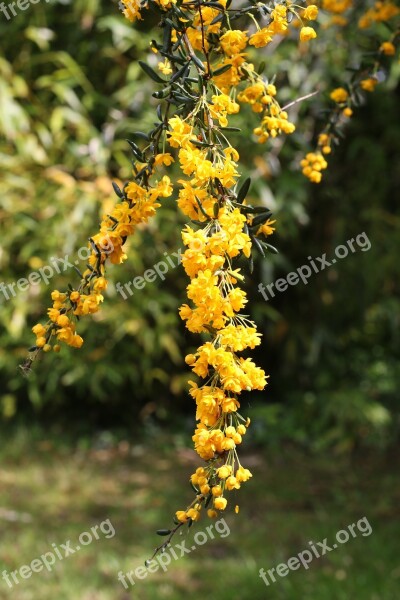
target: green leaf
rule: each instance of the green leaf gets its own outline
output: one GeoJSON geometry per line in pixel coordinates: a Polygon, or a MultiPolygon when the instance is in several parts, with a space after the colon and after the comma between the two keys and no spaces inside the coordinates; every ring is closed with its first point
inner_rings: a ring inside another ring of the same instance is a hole
{"type": "Polygon", "coordinates": [[[195,196],[196,200],[200,210],[203,215],[204,216],[209,220],[210,218],[206,212],[205,212],[201,203],[197,196],[195,196]]]}
{"type": "Polygon", "coordinates": [[[225,11],[225,7],[221,4],[220,3],[211,1],[212,2],[207,2],[207,7],[212,7],[217,9],[223,12],[225,11]]]}
{"type": "Polygon", "coordinates": [[[243,204],[242,203],[246,197],[250,188],[251,182],[251,178],[247,178],[243,183],[237,194],[236,199],[236,200],[239,204],[243,204]]]}
{"type": "Polygon", "coordinates": [[[203,72],[207,71],[206,70],[203,64],[199,58],[194,54],[191,55],[192,60],[199,69],[203,72]]]}
{"type": "Polygon", "coordinates": [[[134,137],[137,137],[146,141],[149,141],[149,135],[143,132],[139,131],[135,132],[134,131],[131,135],[134,137]]]}
{"type": "Polygon", "coordinates": [[[264,246],[268,248],[268,250],[269,250],[275,254],[278,254],[279,252],[277,248],[266,242],[261,242],[264,246]]]}
{"type": "Polygon", "coordinates": [[[169,529],[160,529],[156,531],[157,534],[161,536],[166,536],[170,534],[171,532],[171,530],[169,529]]]}
{"type": "Polygon", "coordinates": [[[254,218],[251,224],[251,227],[255,227],[260,225],[262,224],[270,218],[272,214],[272,212],[268,210],[265,211],[254,218]]]}
{"type": "Polygon", "coordinates": [[[241,130],[241,128],[237,127],[225,126],[227,127],[221,127],[219,128],[223,131],[232,132],[240,132],[241,130]]]}
{"type": "Polygon", "coordinates": [[[162,99],[168,97],[171,91],[171,86],[168,86],[163,89],[164,90],[158,91],[153,93],[152,96],[153,97],[157,99],[162,99]]]}
{"type": "Polygon", "coordinates": [[[131,148],[132,152],[137,160],[141,162],[144,162],[144,158],[142,153],[138,146],[133,142],[127,139],[126,141],[127,141],[131,148]]]}
{"type": "Polygon", "coordinates": [[[170,81],[171,83],[175,81],[181,77],[184,79],[185,77],[185,70],[186,72],[189,68],[190,70],[190,61],[188,61],[171,77],[170,81]]]}
{"type": "Polygon", "coordinates": [[[156,82],[165,84],[167,82],[161,78],[148,64],[143,62],[144,61],[138,61],[140,66],[145,73],[152,79],[156,82]]]}
{"type": "Polygon", "coordinates": [[[164,27],[163,36],[163,51],[166,52],[168,51],[171,45],[171,39],[172,27],[170,23],[165,23],[164,27]]]}
{"type": "Polygon", "coordinates": [[[264,257],[265,257],[265,253],[263,247],[261,243],[256,237],[252,236],[251,237],[252,241],[254,245],[255,245],[262,255],[264,257]]]}
{"type": "Polygon", "coordinates": [[[191,139],[190,142],[192,144],[199,147],[212,147],[215,145],[206,142],[195,139],[191,139]]]}
{"type": "Polygon", "coordinates": [[[225,15],[222,13],[221,13],[218,15],[212,20],[211,25],[215,24],[223,20],[225,15]]]}
{"type": "Polygon", "coordinates": [[[222,74],[226,72],[232,68],[232,65],[230,64],[226,64],[228,65],[224,65],[213,72],[212,76],[217,76],[222,74]]]}
{"type": "Polygon", "coordinates": [[[112,185],[115,192],[118,197],[122,199],[123,197],[124,199],[124,194],[117,184],[114,182],[112,182],[112,185]]]}

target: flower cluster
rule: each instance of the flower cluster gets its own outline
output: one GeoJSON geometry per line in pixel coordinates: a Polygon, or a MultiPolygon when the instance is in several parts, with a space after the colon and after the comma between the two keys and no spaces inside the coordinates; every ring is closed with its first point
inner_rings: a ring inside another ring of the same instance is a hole
{"type": "MultiPolygon", "coordinates": [[[[388,58],[395,56],[399,44],[400,32],[398,23],[392,21],[400,14],[400,9],[391,2],[383,2],[379,1],[360,18],[358,25],[360,29],[366,29],[376,23],[391,21],[391,27],[393,31],[388,39],[379,42],[374,51],[366,54],[362,61],[359,69],[352,69],[352,75],[347,85],[339,87],[331,91],[329,96],[332,106],[327,120],[327,124],[317,138],[317,146],[314,152],[309,152],[301,161],[302,172],[312,183],[320,183],[322,179],[322,171],[328,167],[326,156],[332,152],[332,147],[339,143],[342,129],[352,115],[355,107],[360,103],[360,94],[373,92],[379,83],[384,79],[383,75],[388,58]]],[[[336,14],[340,14],[351,8],[352,2],[337,0],[324,0],[322,8],[336,14]]]]}
{"type": "Polygon", "coordinates": [[[115,184],[116,191],[121,200],[110,214],[104,215],[98,233],[89,239],[89,247],[91,251],[85,270],[81,275],[81,280],[77,290],[70,285],[66,292],[53,291],[51,295],[54,304],[48,310],[49,321],[45,324],[36,324],[32,330],[36,337],[35,347],[31,348],[32,355],[31,362],[40,350],[60,352],[60,342],[79,349],[83,343],[83,338],[76,333],[76,322],[80,317],[96,313],[104,299],[102,292],[107,288],[106,263],[121,264],[127,257],[123,250],[126,239],[132,234],[138,224],[147,222],[155,213],[156,208],[160,206],[158,199],[170,197],[173,190],[169,176],[164,176],[157,180],[154,185],[149,185],[149,179],[157,165],[169,164],[169,155],[157,154],[146,163],[141,164],[142,180],[146,179],[148,185],[139,185],[136,180],[126,184],[122,192],[115,184]]]}
{"type": "Polygon", "coordinates": [[[364,29],[371,27],[374,23],[385,22],[389,21],[394,17],[400,14],[400,9],[394,2],[388,1],[382,0],[384,1],[376,1],[373,7],[367,10],[365,14],[360,18],[359,23],[359,28],[364,29]]]}
{"type": "MultiPolygon", "coordinates": [[[[208,516],[214,517],[227,506],[226,492],[235,489],[251,477],[251,473],[241,465],[236,448],[241,443],[249,422],[237,412],[240,407],[238,397],[243,391],[262,390],[266,384],[266,375],[251,359],[238,356],[241,351],[255,348],[261,340],[254,323],[241,313],[247,301],[245,293],[238,284],[244,279],[241,269],[235,267],[232,262],[241,255],[249,259],[252,248],[253,221],[247,206],[241,204],[236,190],[238,153],[231,145],[222,143],[221,127],[228,125],[227,115],[236,113],[240,107],[225,94],[212,94],[210,100],[203,98],[199,107],[184,120],[179,117],[169,119],[168,141],[171,147],[178,149],[178,161],[185,178],[180,180],[178,203],[183,213],[199,225],[197,230],[187,224],[182,235],[186,249],[182,257],[183,266],[191,281],[186,290],[192,305],[184,304],[180,310],[180,315],[191,332],[208,334],[212,338],[200,346],[196,353],[187,355],[186,361],[196,375],[205,381],[202,385],[190,380],[190,393],[197,405],[196,417],[198,424],[193,439],[197,453],[208,463],[206,467],[199,467],[190,479],[198,495],[196,499],[187,509],[176,511],[177,522],[198,521],[202,507],[208,505],[208,516]],[[200,131],[204,131],[206,141],[199,146],[198,137],[200,131]]],[[[274,228],[264,229],[268,219],[267,214],[258,225],[254,235],[267,236],[274,228]]]]}
{"type": "MultiPolygon", "coordinates": [[[[189,218],[201,221],[212,216],[221,189],[234,187],[239,175],[237,168],[238,152],[228,143],[222,152],[212,145],[226,138],[222,129],[228,126],[228,116],[238,113],[242,104],[249,104],[260,116],[261,122],[253,131],[260,143],[281,133],[291,134],[295,128],[276,99],[276,87],[256,71],[254,64],[248,61],[248,49],[266,46],[277,36],[287,36],[293,16],[301,22],[300,40],[306,41],[316,37],[315,30],[304,23],[317,19],[318,9],[314,3],[303,7],[286,2],[270,2],[261,13],[255,5],[227,9],[226,0],[210,5],[206,2],[195,3],[187,0],[178,5],[176,0],[152,0],[152,4],[169,22],[165,23],[163,43],[152,42],[152,50],[163,57],[158,64],[159,75],[146,64],[140,63],[147,74],[165,88],[153,96],[166,101],[167,109],[164,116],[159,115],[159,123],[149,135],[142,134],[148,143],[143,151],[132,141],[131,148],[135,158],[134,179],[121,190],[114,186],[120,201],[111,213],[103,217],[99,232],[89,239],[90,256],[77,288],[70,285],[66,291],[53,293],[53,304],[48,313],[48,323],[35,325],[36,343],[31,349],[30,363],[43,350],[60,349],[59,341],[78,348],[84,341],[76,331],[77,320],[82,316],[97,313],[104,298],[102,292],[107,288],[106,265],[108,261],[114,264],[120,264],[127,258],[122,246],[138,224],[146,222],[154,213],[161,199],[172,195],[172,186],[168,175],[152,181],[156,169],[170,166],[175,158],[165,151],[166,144],[179,149],[179,160],[183,173],[192,177],[181,182],[178,205],[189,218]],[[255,31],[232,28],[231,23],[241,16],[246,16],[255,27],[255,31]],[[167,116],[173,104],[180,106],[190,119],[167,116]],[[189,83],[193,71],[197,72],[199,86],[197,90],[189,83]],[[263,16],[264,26],[260,28],[257,18],[263,16]],[[204,131],[212,132],[206,140],[204,131]]],[[[141,19],[143,10],[150,6],[137,0],[122,0],[123,14],[132,22],[141,19]]],[[[249,252],[248,245],[240,251],[249,252]]],[[[221,212],[228,210],[226,202],[221,212]]],[[[216,262],[216,256],[208,259],[216,262]]]]}
{"type": "Polygon", "coordinates": [[[248,179],[239,186],[238,153],[224,133],[231,128],[230,120],[246,103],[261,117],[260,125],[253,130],[261,143],[280,134],[295,131],[286,113],[278,104],[276,86],[262,76],[248,59],[250,49],[266,46],[277,36],[287,36],[293,15],[301,21],[300,40],[307,41],[317,36],[315,30],[303,23],[317,19],[318,11],[316,4],[301,8],[285,2],[273,4],[263,15],[266,25],[260,29],[256,17],[259,8],[253,5],[228,12],[224,1],[210,5],[186,1],[179,5],[162,5],[168,14],[163,43],[152,42],[152,50],[163,58],[158,64],[158,70],[167,79],[162,79],[146,64],[141,67],[164,88],[153,95],[179,107],[174,114],[164,119],[161,138],[166,167],[176,159],[182,175],[178,180],[177,205],[192,222],[186,225],[182,234],[185,250],[181,261],[190,281],[187,290],[188,302],[181,306],[180,315],[189,331],[206,337],[195,352],[186,355],[186,362],[198,379],[189,381],[189,392],[196,404],[197,425],[193,437],[195,450],[206,464],[198,467],[190,478],[196,496],[186,508],[176,511],[174,530],[161,530],[169,537],[155,552],[166,547],[171,537],[181,525],[197,521],[206,509],[209,517],[216,517],[228,504],[228,493],[241,487],[251,476],[250,471],[241,465],[238,449],[251,421],[240,414],[240,395],[251,390],[264,390],[268,376],[246,354],[260,344],[261,338],[253,321],[243,312],[247,303],[242,269],[235,264],[240,257],[251,260],[254,249],[264,253],[275,250],[266,240],[275,231],[267,208],[250,206],[247,201],[248,179]],[[257,29],[253,31],[231,27],[235,17],[249,16],[257,29]]]}
{"type": "Polygon", "coordinates": [[[353,0],[322,0],[322,6],[323,10],[329,14],[333,14],[328,25],[332,25],[343,26],[347,25],[348,21],[347,17],[343,15],[353,6],[353,0]]]}

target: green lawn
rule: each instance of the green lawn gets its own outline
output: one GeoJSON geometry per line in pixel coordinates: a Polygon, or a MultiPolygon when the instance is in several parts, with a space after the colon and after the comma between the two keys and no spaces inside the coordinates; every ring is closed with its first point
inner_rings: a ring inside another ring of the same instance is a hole
{"type": "Polygon", "coordinates": [[[73,600],[182,599],[241,600],[267,599],[303,600],[398,600],[400,592],[400,489],[398,483],[398,460],[366,455],[352,460],[331,456],[314,458],[288,448],[279,455],[269,456],[266,450],[251,451],[244,462],[254,473],[254,478],[238,491],[235,499],[241,506],[240,515],[227,513],[226,521],[231,533],[223,539],[216,533],[213,540],[206,532],[209,520],[201,522],[172,542],[192,548],[196,532],[205,531],[207,542],[179,560],[173,560],[165,572],[160,568],[126,590],[117,579],[118,572],[134,570],[145,562],[160,539],[154,529],[171,526],[170,515],[192,497],[186,482],[196,463],[196,455],[175,441],[173,450],[167,447],[166,439],[152,438],[146,446],[130,440],[117,444],[101,439],[94,443],[65,443],[53,434],[41,440],[23,431],[13,436],[2,436],[0,480],[0,571],[13,571],[52,550],[53,542],[59,548],[69,540],[74,548],[80,534],[109,518],[116,534],[108,539],[99,531],[99,539],[53,565],[52,571],[34,573],[11,589],[0,579],[0,600],[73,600]],[[299,568],[267,587],[259,577],[259,568],[270,569],[309,548],[309,542],[335,541],[336,532],[366,516],[372,528],[372,534],[364,537],[356,527],[356,536],[310,564],[309,569],[299,568]]]}

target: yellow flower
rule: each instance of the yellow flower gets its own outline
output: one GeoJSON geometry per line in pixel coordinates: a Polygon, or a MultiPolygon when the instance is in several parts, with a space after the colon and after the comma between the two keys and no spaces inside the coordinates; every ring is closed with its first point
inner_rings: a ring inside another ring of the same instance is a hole
{"type": "Polygon", "coordinates": [[[200,518],[200,512],[194,508],[192,508],[187,511],[187,517],[191,519],[193,521],[198,521],[200,518]]]}
{"type": "Polygon", "coordinates": [[[304,19],[311,20],[315,20],[318,16],[318,7],[315,5],[310,5],[305,8],[305,9],[302,15],[304,19]]]}
{"type": "Polygon", "coordinates": [[[79,292],[75,291],[72,291],[70,295],[70,300],[74,303],[78,302],[80,297],[80,296],[79,292]]]}
{"type": "Polygon", "coordinates": [[[354,0],[324,0],[322,5],[323,9],[334,13],[339,14],[344,12],[352,6],[354,0]]]}
{"type": "Polygon", "coordinates": [[[222,495],[222,489],[220,485],[217,485],[212,488],[212,494],[214,497],[218,497],[222,495]]]}
{"type": "Polygon", "coordinates": [[[38,324],[33,327],[32,328],[32,332],[39,337],[43,337],[46,332],[46,328],[43,325],[39,324],[38,324]]]}
{"type": "Polygon", "coordinates": [[[96,279],[93,286],[94,291],[98,292],[99,291],[105,290],[107,288],[108,284],[107,280],[103,277],[100,277],[96,279]]]}
{"type": "Polygon", "coordinates": [[[161,153],[156,155],[155,160],[155,166],[163,165],[168,166],[169,166],[175,161],[170,153],[161,153]]]}
{"type": "Polygon", "coordinates": [[[239,105],[235,102],[233,102],[229,96],[225,94],[212,95],[212,105],[209,106],[210,111],[212,116],[218,118],[219,124],[224,127],[228,126],[228,121],[226,117],[227,114],[234,114],[239,112],[239,105]]]}
{"type": "Polygon", "coordinates": [[[74,334],[70,340],[69,343],[72,347],[81,348],[84,342],[83,338],[79,335],[78,334],[74,334]]]}
{"type": "Polygon", "coordinates": [[[186,511],[176,511],[175,515],[177,520],[184,523],[188,521],[188,517],[186,513],[186,511]]]}
{"type": "Polygon", "coordinates": [[[245,482],[249,480],[252,476],[252,473],[247,469],[241,466],[237,469],[235,477],[238,482],[245,482]]]}
{"type": "Polygon", "coordinates": [[[51,308],[49,309],[48,309],[47,313],[51,321],[56,322],[59,316],[60,316],[60,311],[57,309],[51,308]]]}
{"type": "Polygon", "coordinates": [[[122,4],[123,8],[123,13],[128,20],[132,22],[142,19],[140,12],[141,4],[140,0],[123,0],[122,4]]]}
{"type": "Polygon", "coordinates": [[[302,27],[300,31],[300,38],[301,42],[308,41],[317,37],[317,33],[316,32],[312,27],[309,27],[305,26],[307,27],[302,27]]]}
{"type": "Polygon", "coordinates": [[[347,90],[342,87],[341,87],[334,89],[330,94],[330,98],[335,102],[340,104],[346,102],[349,96],[347,90]]]}
{"type": "Polygon", "coordinates": [[[53,301],[57,301],[64,302],[66,298],[66,294],[65,293],[61,293],[57,290],[55,290],[51,293],[51,297],[53,301]]]}
{"type": "Polygon", "coordinates": [[[162,197],[166,198],[172,195],[173,189],[170,178],[169,177],[165,175],[160,182],[158,182],[156,189],[158,195],[162,197]]]}
{"type": "Polygon", "coordinates": [[[369,92],[373,92],[374,91],[377,84],[378,84],[378,80],[375,78],[371,77],[361,81],[360,85],[362,89],[369,92]]]}
{"type": "Polygon", "coordinates": [[[286,33],[288,27],[287,16],[287,7],[280,4],[275,6],[274,10],[271,12],[271,16],[272,20],[269,27],[272,32],[276,34],[282,34],[286,33]]]}
{"type": "Polygon", "coordinates": [[[176,4],[176,0],[155,0],[156,4],[158,4],[161,8],[165,10],[169,10],[173,4],[176,4]]]}
{"type": "Polygon", "coordinates": [[[272,41],[273,37],[273,32],[268,28],[263,28],[258,31],[250,36],[249,44],[257,48],[264,47],[272,41]]]}
{"type": "Polygon", "coordinates": [[[383,42],[380,47],[380,51],[384,54],[388,56],[392,56],[395,54],[396,50],[396,48],[392,42],[383,42]]]}
{"type": "Polygon", "coordinates": [[[217,474],[220,479],[226,479],[232,473],[232,469],[231,465],[223,465],[221,468],[220,466],[218,470],[217,468],[217,474]]]}
{"type": "Polygon", "coordinates": [[[221,36],[220,41],[221,47],[225,54],[229,57],[239,54],[247,45],[247,32],[239,30],[229,30],[221,36]]]}
{"type": "Polygon", "coordinates": [[[168,75],[172,73],[172,70],[170,61],[166,58],[165,58],[163,62],[159,62],[157,66],[158,70],[165,75],[168,75]]]}
{"type": "Polygon", "coordinates": [[[60,315],[57,320],[57,324],[62,327],[68,326],[70,322],[69,317],[64,314],[62,315],[60,315]]]}
{"type": "Polygon", "coordinates": [[[220,497],[218,497],[214,499],[214,506],[216,510],[223,510],[225,509],[227,505],[227,501],[226,498],[220,497]]]}
{"type": "Polygon", "coordinates": [[[316,153],[309,152],[306,156],[301,162],[302,170],[303,174],[313,183],[319,183],[322,179],[322,175],[321,171],[327,168],[328,164],[320,152],[316,153]]]}
{"type": "Polygon", "coordinates": [[[226,488],[230,491],[234,489],[238,489],[240,488],[240,484],[234,476],[231,476],[226,479],[226,488]]]}
{"type": "Polygon", "coordinates": [[[264,224],[260,226],[260,227],[257,231],[257,236],[262,234],[266,236],[268,236],[274,233],[275,229],[272,225],[277,221],[275,220],[268,219],[264,224]]]}
{"type": "Polygon", "coordinates": [[[389,20],[400,13],[400,9],[392,2],[388,1],[376,1],[373,8],[371,8],[360,18],[359,23],[359,28],[364,29],[370,27],[373,23],[390,21],[389,20]]]}
{"type": "Polygon", "coordinates": [[[192,127],[182,120],[178,115],[174,117],[170,118],[168,122],[171,129],[168,133],[168,141],[171,146],[175,148],[181,147],[183,145],[189,140],[192,135],[192,127]]]}

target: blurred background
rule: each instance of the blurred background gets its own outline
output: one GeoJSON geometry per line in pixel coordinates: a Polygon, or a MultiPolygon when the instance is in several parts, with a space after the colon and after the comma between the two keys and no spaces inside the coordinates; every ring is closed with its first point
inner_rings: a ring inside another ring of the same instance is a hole
{"type": "MultiPolygon", "coordinates": [[[[170,526],[172,514],[192,499],[187,477],[198,464],[191,447],[195,407],[186,392],[189,373],[183,357],[199,343],[184,327],[176,311],[185,298],[186,275],[179,266],[124,300],[111,284],[101,313],[79,324],[86,342],[81,350],[63,348],[60,355],[46,355],[26,379],[18,368],[32,342],[31,326],[44,317],[52,288],[62,289],[79,276],[71,271],[8,297],[0,291],[0,570],[12,571],[109,517],[117,533],[112,539],[100,539],[56,567],[10,588],[0,579],[0,598],[110,600],[194,597],[245,600],[249,598],[396,600],[400,582],[400,537],[398,468],[400,363],[399,294],[400,220],[398,205],[400,194],[399,63],[393,66],[384,85],[368,96],[347,128],[345,140],[329,159],[329,169],[319,187],[306,182],[298,166],[321,127],[330,89],[343,83],[348,65],[357,64],[356,39],[329,28],[309,50],[289,42],[266,52],[268,77],[276,73],[281,105],[319,88],[320,94],[309,102],[295,105],[290,112],[298,127],[294,135],[265,146],[256,145],[249,135],[231,134],[240,151],[243,174],[252,176],[251,201],[272,208],[277,229],[271,240],[280,253],[256,261],[253,275],[248,277],[249,311],[265,336],[255,359],[271,375],[267,391],[243,397],[243,413],[253,419],[244,449],[244,463],[255,475],[237,495],[241,515],[226,515],[231,531],[228,538],[212,540],[189,556],[173,563],[166,573],[155,573],[126,591],[117,579],[118,570],[128,571],[142,564],[159,542],[154,529],[170,526]],[[366,515],[374,531],[370,537],[358,537],[324,558],[266,588],[257,571],[275,566],[306,548],[309,540],[321,541],[366,515]],[[307,257],[333,256],[335,247],[364,232],[372,244],[368,252],[357,251],[322,272],[266,301],[257,289],[260,280],[266,285],[309,262],[307,257]]],[[[137,128],[146,132],[154,120],[153,85],[141,71],[137,61],[147,55],[157,22],[151,16],[134,29],[122,16],[115,3],[77,0],[54,4],[38,3],[9,20],[0,13],[0,281],[7,285],[49,264],[50,257],[72,256],[96,230],[101,215],[114,203],[111,182],[130,178],[130,156],[126,141],[137,128]]],[[[114,283],[128,281],[181,248],[180,230],[184,222],[172,199],[166,200],[156,219],[136,233],[128,245],[129,261],[109,271],[114,283]]],[[[244,109],[232,124],[252,129],[258,117],[244,109]]],[[[363,48],[376,40],[367,36],[363,48]]]]}

